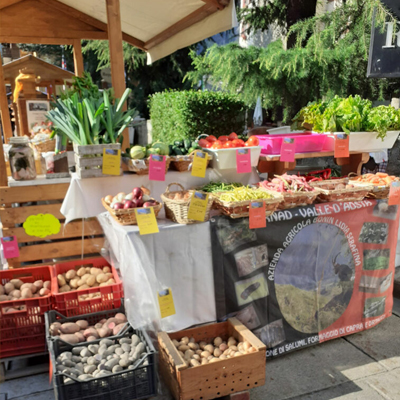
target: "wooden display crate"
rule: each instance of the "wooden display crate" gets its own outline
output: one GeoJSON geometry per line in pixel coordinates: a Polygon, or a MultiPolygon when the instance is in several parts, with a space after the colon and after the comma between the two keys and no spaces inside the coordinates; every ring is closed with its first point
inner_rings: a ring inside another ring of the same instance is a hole
{"type": "Polygon", "coordinates": [[[176,400],[207,400],[229,395],[240,391],[244,391],[253,387],[265,385],[266,346],[236,318],[232,318],[225,322],[212,324],[168,334],[164,332],[158,333],[159,351],[159,361],[161,374],[176,400]],[[205,341],[209,343],[218,336],[225,340],[232,335],[238,341],[247,341],[255,348],[257,352],[204,365],[189,368],[172,342],[173,338],[179,341],[184,336],[195,338],[196,342],[205,341]]]}

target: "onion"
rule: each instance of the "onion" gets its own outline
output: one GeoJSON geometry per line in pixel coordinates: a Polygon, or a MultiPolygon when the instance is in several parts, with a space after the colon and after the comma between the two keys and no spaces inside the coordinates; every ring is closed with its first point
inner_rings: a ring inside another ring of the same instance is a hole
{"type": "Polygon", "coordinates": [[[125,197],[126,200],[132,200],[134,198],[133,193],[128,193],[125,197]]]}
{"type": "Polygon", "coordinates": [[[124,205],[122,203],[118,202],[116,203],[115,203],[113,208],[116,210],[123,209],[124,207],[124,205]]]}
{"type": "Polygon", "coordinates": [[[143,192],[141,188],[139,187],[135,187],[132,191],[133,196],[135,199],[142,198],[143,196],[143,192]]]}
{"type": "Polygon", "coordinates": [[[124,205],[124,209],[135,208],[136,206],[136,204],[134,202],[130,200],[126,200],[124,205]]]}
{"type": "Polygon", "coordinates": [[[105,203],[109,205],[111,204],[113,200],[113,196],[111,195],[107,195],[104,199],[104,201],[107,202],[105,203]]]}
{"type": "Polygon", "coordinates": [[[144,202],[143,203],[143,199],[142,198],[138,198],[137,200],[136,198],[136,207],[142,207],[144,202]]]}
{"type": "Polygon", "coordinates": [[[120,202],[125,198],[126,194],[123,192],[121,192],[117,194],[116,197],[119,202],[120,202]]]}
{"type": "Polygon", "coordinates": [[[143,205],[144,208],[153,207],[157,204],[153,201],[147,201],[149,202],[145,202],[143,205]]]}
{"type": "Polygon", "coordinates": [[[145,194],[144,193],[142,198],[144,202],[152,200],[151,199],[151,197],[149,195],[145,194]]]}

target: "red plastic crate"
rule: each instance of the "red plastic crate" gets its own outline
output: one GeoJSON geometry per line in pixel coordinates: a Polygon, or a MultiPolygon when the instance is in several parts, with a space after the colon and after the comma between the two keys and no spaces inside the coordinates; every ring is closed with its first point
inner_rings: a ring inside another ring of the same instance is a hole
{"type": "MultiPolygon", "coordinates": [[[[52,309],[52,296],[50,294],[46,296],[35,298],[0,302],[0,358],[10,357],[41,352],[46,351],[45,326],[45,319],[44,314],[52,309]],[[10,307],[18,309],[18,311],[10,312],[5,311],[10,307]]],[[[37,280],[52,281],[52,268],[47,266],[42,266],[38,267],[22,268],[10,270],[0,271],[0,279],[2,286],[13,279],[19,279],[26,283],[32,283],[37,280]]]]}
{"type": "Polygon", "coordinates": [[[105,259],[98,257],[98,258],[79,260],[54,265],[52,284],[53,305],[55,310],[68,317],[79,315],[92,313],[105,310],[115,309],[120,307],[122,303],[123,293],[123,286],[115,268],[110,265],[105,259]],[[96,287],[77,291],[77,290],[64,293],[59,293],[58,287],[57,276],[71,269],[78,270],[81,266],[88,266],[99,267],[109,266],[113,275],[113,279],[117,283],[101,287],[96,287]],[[79,300],[79,296],[92,293],[100,293],[101,296],[93,299],[83,300],[79,300]]]}

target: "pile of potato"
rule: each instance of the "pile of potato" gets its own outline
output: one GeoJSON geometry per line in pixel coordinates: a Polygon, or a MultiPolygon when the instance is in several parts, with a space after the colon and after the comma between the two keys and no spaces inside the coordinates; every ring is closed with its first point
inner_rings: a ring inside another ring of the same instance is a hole
{"type": "Polygon", "coordinates": [[[65,323],[55,322],[50,325],[49,330],[50,335],[54,336],[58,336],[63,340],[71,344],[76,344],[82,342],[90,342],[99,339],[117,335],[126,325],[127,319],[124,313],[117,313],[114,317],[107,319],[103,319],[93,326],[89,326],[88,320],[79,320],[75,322],[67,322],[65,323]]]}
{"type": "Polygon", "coordinates": [[[35,298],[49,295],[51,292],[51,281],[46,281],[38,280],[33,283],[25,283],[19,279],[13,279],[4,285],[0,285],[0,302],[6,301],[35,298]]]}
{"type": "Polygon", "coordinates": [[[250,343],[246,341],[238,343],[234,337],[229,337],[227,341],[223,341],[222,337],[217,337],[213,340],[213,344],[202,341],[200,343],[196,343],[194,338],[183,337],[179,342],[174,339],[173,342],[179,353],[182,355],[185,362],[188,367],[194,367],[227,359],[255,352],[257,351],[250,343]]]}
{"type": "MultiPolygon", "coordinates": [[[[117,340],[103,339],[97,344],[90,345],[86,347],[82,346],[73,347],[70,351],[66,351],[60,354],[56,359],[56,371],[67,375],[79,380],[84,381],[94,378],[102,378],[108,375],[128,369],[134,369],[141,362],[141,358],[146,355],[146,346],[135,333],[130,337],[125,337],[117,340]]],[[[70,378],[64,378],[64,384],[75,382],[70,378]]],[[[143,365],[148,365],[148,360],[143,360],[143,365]]]]}
{"type": "Polygon", "coordinates": [[[110,267],[106,266],[102,268],[92,267],[82,267],[77,270],[71,269],[64,273],[57,275],[58,286],[59,288],[59,293],[63,293],[71,291],[87,289],[115,284],[115,281],[110,267]]]}

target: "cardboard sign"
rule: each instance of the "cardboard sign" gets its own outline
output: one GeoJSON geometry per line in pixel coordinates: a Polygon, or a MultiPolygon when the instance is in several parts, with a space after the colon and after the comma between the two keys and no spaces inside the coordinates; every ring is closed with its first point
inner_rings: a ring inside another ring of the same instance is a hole
{"type": "Polygon", "coordinates": [[[390,189],[388,203],[389,206],[396,205],[400,205],[400,182],[392,182],[390,189]]]}
{"type": "Polygon", "coordinates": [[[159,231],[157,222],[153,207],[147,208],[135,208],[134,210],[140,235],[158,233],[159,231]]]}
{"type": "Polygon", "coordinates": [[[207,153],[200,151],[195,151],[192,166],[192,170],[191,175],[197,177],[204,178],[206,174],[207,162],[207,153]]]}
{"type": "Polygon", "coordinates": [[[237,173],[250,173],[252,172],[251,161],[251,150],[247,148],[241,148],[236,150],[236,157],[237,173]]]}
{"type": "Polygon", "coordinates": [[[6,259],[19,257],[20,253],[19,252],[18,242],[16,236],[8,236],[10,237],[5,237],[1,238],[1,243],[3,248],[3,252],[4,256],[6,259]]]}
{"type": "Polygon", "coordinates": [[[26,234],[33,236],[42,238],[59,233],[61,225],[59,220],[55,216],[51,214],[38,214],[29,216],[23,224],[24,229],[26,234]]]}
{"type": "Polygon", "coordinates": [[[150,155],[149,166],[149,180],[158,181],[165,181],[166,167],[166,158],[165,156],[155,155],[150,155]]]}
{"type": "Polygon", "coordinates": [[[188,218],[194,220],[203,222],[205,219],[206,212],[208,203],[208,199],[209,195],[205,193],[198,192],[196,191],[192,196],[189,207],[188,214],[188,218]]]}
{"type": "Polygon", "coordinates": [[[294,162],[295,160],[295,139],[293,138],[284,138],[282,142],[280,156],[280,161],[287,162],[294,162]]]}
{"type": "Polygon", "coordinates": [[[250,203],[249,210],[249,225],[250,229],[265,228],[266,226],[266,213],[265,202],[263,201],[255,201],[250,203]]]}
{"type": "Polygon", "coordinates": [[[169,287],[168,289],[161,290],[163,291],[157,293],[161,316],[161,318],[165,318],[172,315],[176,314],[173,298],[171,289],[169,287]]]}
{"type": "Polygon", "coordinates": [[[119,177],[121,170],[121,150],[103,149],[103,158],[102,173],[108,175],[118,175],[119,177]]]}
{"type": "Polygon", "coordinates": [[[344,134],[335,134],[335,138],[334,155],[335,158],[348,158],[349,156],[349,137],[348,135],[343,133],[344,134]]]}

